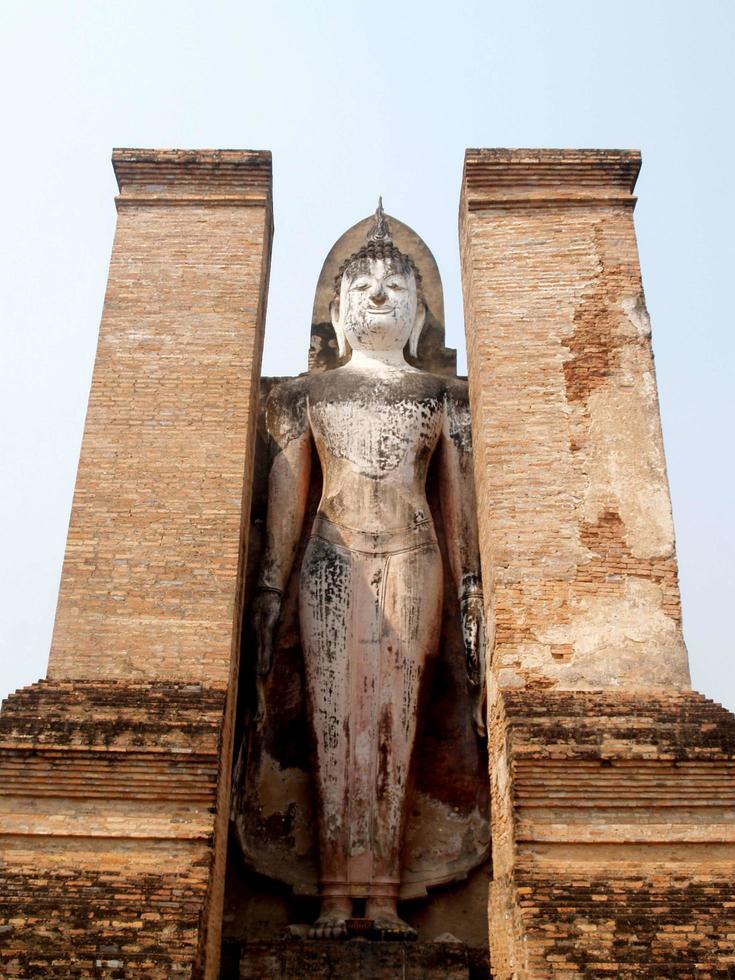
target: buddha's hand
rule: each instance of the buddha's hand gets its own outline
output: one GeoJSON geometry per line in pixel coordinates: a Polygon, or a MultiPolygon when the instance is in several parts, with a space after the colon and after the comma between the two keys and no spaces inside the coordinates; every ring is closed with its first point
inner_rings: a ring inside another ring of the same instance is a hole
{"type": "Polygon", "coordinates": [[[255,721],[258,726],[264,722],[266,712],[265,689],[265,679],[271,670],[276,631],[280,617],[282,595],[278,590],[262,588],[256,593],[251,609],[251,623],[256,649],[256,708],[255,721]]]}
{"type": "Polygon", "coordinates": [[[467,674],[471,692],[472,714],[472,722],[478,737],[486,737],[485,708],[486,698],[485,663],[486,635],[482,593],[478,591],[461,597],[460,601],[461,619],[465,651],[467,674]]]}

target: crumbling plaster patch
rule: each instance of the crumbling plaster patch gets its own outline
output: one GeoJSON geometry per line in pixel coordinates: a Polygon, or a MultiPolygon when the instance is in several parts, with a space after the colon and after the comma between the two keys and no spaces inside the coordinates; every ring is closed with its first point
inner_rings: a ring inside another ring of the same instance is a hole
{"type": "MultiPolygon", "coordinates": [[[[618,369],[614,380],[591,390],[586,405],[590,438],[585,463],[588,481],[582,505],[584,520],[595,524],[604,510],[612,510],[618,512],[625,526],[626,541],[632,555],[639,558],[668,557],[674,552],[674,535],[652,358],[647,348],[633,344],[619,349],[618,369]]],[[[640,299],[623,299],[621,306],[625,315],[620,322],[631,324],[637,337],[646,337],[651,333],[647,315],[640,299]]]]}
{"type": "Polygon", "coordinates": [[[539,644],[529,644],[521,657],[525,667],[542,666],[546,674],[554,677],[565,686],[594,687],[659,686],[688,687],[687,654],[678,624],[663,612],[661,589],[656,584],[641,578],[629,577],[625,583],[624,594],[619,598],[608,595],[592,596],[584,595],[574,602],[570,610],[570,621],[533,630],[539,644]],[[553,661],[550,645],[569,644],[574,648],[574,655],[566,662],[553,661]]]}

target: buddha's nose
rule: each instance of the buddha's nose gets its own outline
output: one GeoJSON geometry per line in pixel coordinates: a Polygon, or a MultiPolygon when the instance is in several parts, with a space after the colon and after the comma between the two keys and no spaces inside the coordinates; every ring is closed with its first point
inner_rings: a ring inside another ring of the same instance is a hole
{"type": "Polygon", "coordinates": [[[370,300],[377,305],[381,305],[386,301],[386,295],[382,283],[375,283],[370,292],[370,300]]]}

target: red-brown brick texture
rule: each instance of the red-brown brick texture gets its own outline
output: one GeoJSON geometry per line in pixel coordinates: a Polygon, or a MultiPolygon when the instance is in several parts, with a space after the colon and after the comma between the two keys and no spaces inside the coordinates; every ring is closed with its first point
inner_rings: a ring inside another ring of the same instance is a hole
{"type": "Polygon", "coordinates": [[[480,540],[489,622],[496,630],[489,672],[493,866],[489,919],[493,975],[504,980],[598,977],[723,977],[735,975],[735,863],[734,718],[691,691],[682,631],[675,551],[650,339],[632,218],[640,156],[636,151],[468,150],[465,159],[460,228],[480,540]]]}
{"type": "Polygon", "coordinates": [[[257,152],[116,150],[112,157],[120,189],[116,231],[62,577],[48,679],[7,699],[0,717],[0,831],[3,840],[1,893],[4,928],[0,934],[0,975],[10,977],[216,977],[218,970],[234,707],[239,649],[243,560],[254,451],[254,433],[272,229],[270,154],[257,152]]]}
{"type": "Polygon", "coordinates": [[[635,151],[468,150],[465,160],[460,229],[474,452],[484,579],[493,598],[496,638],[493,665],[501,686],[540,681],[552,687],[689,687],[687,659],[682,637],[674,539],[650,339],[633,222],[633,190],[641,159],[635,151]]]}
{"type": "Polygon", "coordinates": [[[232,660],[233,622],[238,610],[243,495],[249,495],[254,405],[257,395],[271,235],[270,154],[231,151],[163,152],[120,150],[112,156],[120,188],[116,230],[66,550],[49,666],[49,677],[189,678],[220,685],[228,684],[232,660]]]}
{"type": "Polygon", "coordinates": [[[193,966],[203,963],[219,762],[225,703],[223,691],[179,682],[73,681],[42,681],[6,699],[0,718],[0,817],[2,821],[3,849],[0,870],[0,919],[11,929],[0,937],[0,974],[4,977],[191,977],[193,966]]]}
{"type": "Polygon", "coordinates": [[[491,886],[490,929],[493,975],[503,980],[596,978],[726,978],[735,975],[735,716],[695,693],[638,695],[603,692],[557,692],[531,687],[497,694],[492,711],[491,737],[493,777],[494,880],[491,886]]]}

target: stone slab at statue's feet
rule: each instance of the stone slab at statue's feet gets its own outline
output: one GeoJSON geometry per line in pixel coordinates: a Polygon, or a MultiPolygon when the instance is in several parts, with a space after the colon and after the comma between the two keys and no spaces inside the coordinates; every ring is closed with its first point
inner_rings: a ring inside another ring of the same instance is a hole
{"type": "Polygon", "coordinates": [[[267,942],[250,941],[240,944],[237,957],[237,966],[227,975],[223,972],[221,980],[295,980],[322,980],[326,975],[354,980],[368,977],[372,980],[393,980],[397,977],[404,977],[408,980],[476,980],[490,980],[490,974],[487,949],[446,942],[390,942],[350,940],[311,942],[293,938],[267,942]]]}

